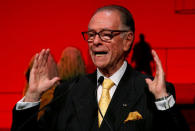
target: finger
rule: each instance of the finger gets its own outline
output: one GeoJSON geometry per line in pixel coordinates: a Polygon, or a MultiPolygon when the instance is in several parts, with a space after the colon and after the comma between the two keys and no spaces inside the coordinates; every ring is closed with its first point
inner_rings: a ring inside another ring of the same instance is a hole
{"type": "Polygon", "coordinates": [[[157,66],[158,67],[162,67],[161,64],[161,62],[155,50],[152,50],[152,54],[157,66]]]}
{"type": "Polygon", "coordinates": [[[152,52],[156,65],[156,74],[154,80],[155,81],[161,81],[161,82],[165,80],[165,74],[163,70],[161,62],[156,52],[157,51],[152,50],[152,52]]]}
{"type": "Polygon", "coordinates": [[[57,82],[61,79],[58,77],[53,77],[55,78],[51,79],[51,85],[53,85],[57,83],[59,83],[57,82]]]}
{"type": "Polygon", "coordinates": [[[156,74],[160,73],[159,72],[163,73],[163,69],[162,66],[161,61],[158,56],[155,50],[152,50],[152,54],[155,62],[156,64],[156,74]]]}
{"type": "Polygon", "coordinates": [[[148,85],[148,86],[152,84],[152,80],[150,78],[146,78],[145,80],[148,85]]]}
{"type": "Polygon", "coordinates": [[[42,59],[44,50],[43,48],[39,54],[39,57],[37,61],[38,67],[40,67],[42,63],[42,59]]]}
{"type": "Polygon", "coordinates": [[[46,50],[45,51],[43,56],[42,65],[43,66],[45,66],[48,60],[48,57],[50,53],[50,50],[48,49],[46,50]]]}
{"type": "Polygon", "coordinates": [[[38,66],[38,60],[39,54],[37,52],[36,55],[35,55],[32,68],[36,69],[38,66]]]}

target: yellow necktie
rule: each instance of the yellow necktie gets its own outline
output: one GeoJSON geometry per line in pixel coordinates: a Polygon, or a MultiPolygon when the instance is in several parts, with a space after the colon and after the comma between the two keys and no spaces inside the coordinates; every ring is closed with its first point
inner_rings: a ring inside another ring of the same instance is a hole
{"type": "MultiPolygon", "coordinates": [[[[113,81],[109,79],[104,79],[103,83],[102,84],[103,89],[102,87],[102,93],[99,103],[99,107],[103,116],[105,115],[107,109],[110,102],[110,96],[109,92],[110,88],[114,85],[113,81]]],[[[103,119],[102,118],[102,117],[99,111],[98,112],[98,120],[99,128],[101,124],[103,119]]]]}

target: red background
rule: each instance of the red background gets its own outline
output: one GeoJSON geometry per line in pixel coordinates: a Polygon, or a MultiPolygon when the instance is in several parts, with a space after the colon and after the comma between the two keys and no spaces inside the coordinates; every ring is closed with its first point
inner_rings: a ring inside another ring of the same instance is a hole
{"type": "MultiPolygon", "coordinates": [[[[187,104],[191,104],[194,102],[195,90],[195,81],[194,77],[195,71],[195,38],[195,14],[179,14],[175,13],[175,9],[182,8],[180,0],[166,0],[161,1],[153,0],[82,0],[69,0],[71,1],[61,0],[52,1],[46,0],[5,0],[0,2],[0,72],[0,79],[1,83],[0,90],[0,101],[1,105],[0,112],[0,128],[8,128],[11,124],[11,111],[14,105],[22,96],[22,91],[25,85],[25,78],[24,74],[27,67],[32,56],[43,48],[50,48],[56,60],[60,58],[61,53],[64,48],[68,46],[74,46],[81,50],[87,67],[92,66],[88,54],[87,43],[85,43],[81,35],[81,31],[87,30],[87,25],[91,15],[99,7],[109,4],[119,4],[129,8],[134,17],[136,25],[136,37],[135,42],[139,40],[139,34],[142,33],[145,35],[146,41],[150,43],[153,48],[157,50],[162,61],[164,69],[166,73],[167,80],[172,82],[176,85],[177,103],[187,104]]],[[[187,7],[191,8],[195,7],[195,2],[192,0],[183,0],[187,2],[187,7]]]]}

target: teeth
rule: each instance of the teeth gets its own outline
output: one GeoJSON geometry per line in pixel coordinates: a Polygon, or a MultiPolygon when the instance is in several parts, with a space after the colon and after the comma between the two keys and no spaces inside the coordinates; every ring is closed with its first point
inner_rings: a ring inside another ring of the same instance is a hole
{"type": "Polygon", "coordinates": [[[96,56],[104,56],[104,54],[96,54],[96,56]]]}

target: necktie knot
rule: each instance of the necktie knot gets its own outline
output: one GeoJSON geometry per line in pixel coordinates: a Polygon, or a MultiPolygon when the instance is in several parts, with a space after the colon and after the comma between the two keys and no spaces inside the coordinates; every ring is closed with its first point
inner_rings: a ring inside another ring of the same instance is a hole
{"type": "Polygon", "coordinates": [[[114,84],[114,82],[110,79],[104,79],[104,80],[102,84],[103,89],[105,89],[110,90],[110,89],[114,84]]]}

